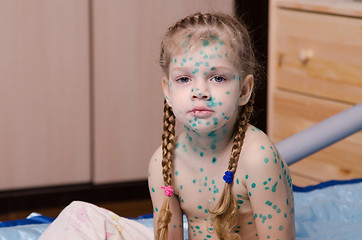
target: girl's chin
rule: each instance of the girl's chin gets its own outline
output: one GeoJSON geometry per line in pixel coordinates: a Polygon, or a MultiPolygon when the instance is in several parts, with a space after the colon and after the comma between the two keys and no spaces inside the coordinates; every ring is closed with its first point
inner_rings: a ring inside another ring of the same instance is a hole
{"type": "Polygon", "coordinates": [[[214,131],[222,129],[220,128],[225,128],[222,126],[226,124],[224,122],[221,126],[221,124],[215,124],[217,125],[212,124],[203,126],[199,126],[201,125],[195,127],[191,126],[185,125],[185,128],[187,132],[192,132],[199,135],[209,135],[209,134],[214,132],[214,131]]]}

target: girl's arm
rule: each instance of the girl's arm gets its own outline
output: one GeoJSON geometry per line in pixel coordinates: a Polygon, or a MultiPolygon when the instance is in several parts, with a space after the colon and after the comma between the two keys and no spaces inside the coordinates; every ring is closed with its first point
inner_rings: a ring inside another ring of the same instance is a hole
{"type": "Polygon", "coordinates": [[[248,190],[250,201],[254,216],[254,221],[259,239],[269,239],[290,240],[295,239],[294,205],[291,176],[288,168],[281,156],[280,157],[275,147],[266,135],[260,133],[254,142],[249,145],[248,154],[245,168],[246,172],[244,183],[248,190]]]}
{"type": "MultiPolygon", "coordinates": [[[[156,240],[157,232],[157,224],[160,212],[163,202],[165,198],[164,190],[160,188],[164,186],[162,175],[162,167],[161,163],[162,159],[162,152],[161,148],[158,148],[152,157],[149,164],[149,175],[148,179],[149,189],[151,196],[153,207],[154,230],[155,238],[156,240]]],[[[170,198],[170,208],[172,215],[171,220],[168,226],[168,239],[183,240],[183,224],[182,211],[177,197],[174,193],[170,198]]]]}

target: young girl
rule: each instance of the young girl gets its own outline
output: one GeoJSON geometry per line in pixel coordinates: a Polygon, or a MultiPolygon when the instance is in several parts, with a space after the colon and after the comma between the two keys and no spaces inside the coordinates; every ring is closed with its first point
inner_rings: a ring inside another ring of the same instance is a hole
{"type": "Polygon", "coordinates": [[[40,238],[41,240],[50,239],[183,239],[183,213],[188,217],[188,239],[255,239],[290,240],[295,239],[293,192],[289,170],[268,137],[258,129],[248,124],[253,109],[254,95],[254,74],[255,61],[248,33],[244,26],[232,17],[225,15],[196,13],[181,20],[169,29],[161,45],[160,63],[164,73],[162,84],[165,96],[164,117],[164,130],[162,146],[155,152],[149,163],[149,186],[154,209],[154,237],[151,230],[138,222],[120,217],[111,212],[88,203],[74,202],[63,211],[40,238]],[[175,121],[176,117],[186,130],[177,137],[175,135],[175,121]]]}
{"type": "Polygon", "coordinates": [[[245,27],[232,17],[219,14],[203,14],[197,13],[181,20],[169,28],[161,44],[160,64],[164,73],[162,84],[165,97],[164,112],[164,129],[162,146],[156,150],[149,163],[149,185],[154,211],[155,239],[183,239],[183,214],[187,215],[189,239],[295,239],[294,207],[291,177],[287,166],[267,136],[248,122],[253,109],[254,95],[254,76],[255,61],[248,33],[245,27]],[[175,118],[183,125],[186,130],[176,137],[175,132],[175,118]]]}

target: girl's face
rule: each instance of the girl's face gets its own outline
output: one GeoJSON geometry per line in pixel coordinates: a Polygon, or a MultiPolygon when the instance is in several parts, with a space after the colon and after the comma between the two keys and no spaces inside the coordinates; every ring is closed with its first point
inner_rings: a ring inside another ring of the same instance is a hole
{"type": "Polygon", "coordinates": [[[238,106],[246,104],[250,96],[253,81],[253,77],[249,75],[243,79],[233,64],[229,60],[225,45],[221,42],[210,42],[207,40],[203,40],[203,44],[199,47],[193,47],[182,54],[172,56],[169,68],[169,76],[163,79],[163,88],[166,99],[172,108],[177,119],[183,123],[185,127],[196,132],[209,132],[220,128],[236,117],[238,106]]]}

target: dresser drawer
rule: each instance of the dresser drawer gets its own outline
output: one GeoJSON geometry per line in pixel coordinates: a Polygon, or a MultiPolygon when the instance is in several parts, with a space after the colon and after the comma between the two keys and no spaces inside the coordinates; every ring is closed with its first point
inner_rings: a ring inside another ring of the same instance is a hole
{"type": "MultiPolygon", "coordinates": [[[[274,118],[273,125],[268,133],[274,142],[278,142],[288,137],[314,125],[319,122],[352,106],[350,105],[336,102],[328,100],[315,98],[282,90],[277,90],[273,100],[274,118]]],[[[362,139],[362,131],[361,131],[349,137],[348,137],[305,159],[294,164],[290,168],[293,175],[320,182],[332,179],[345,179],[358,178],[362,177],[362,151],[361,147],[362,139]]]]}
{"type": "Polygon", "coordinates": [[[315,96],[354,104],[362,102],[362,18],[322,14],[278,8],[276,12],[278,20],[278,24],[275,45],[275,86],[280,89],[284,89],[315,96]]]}

